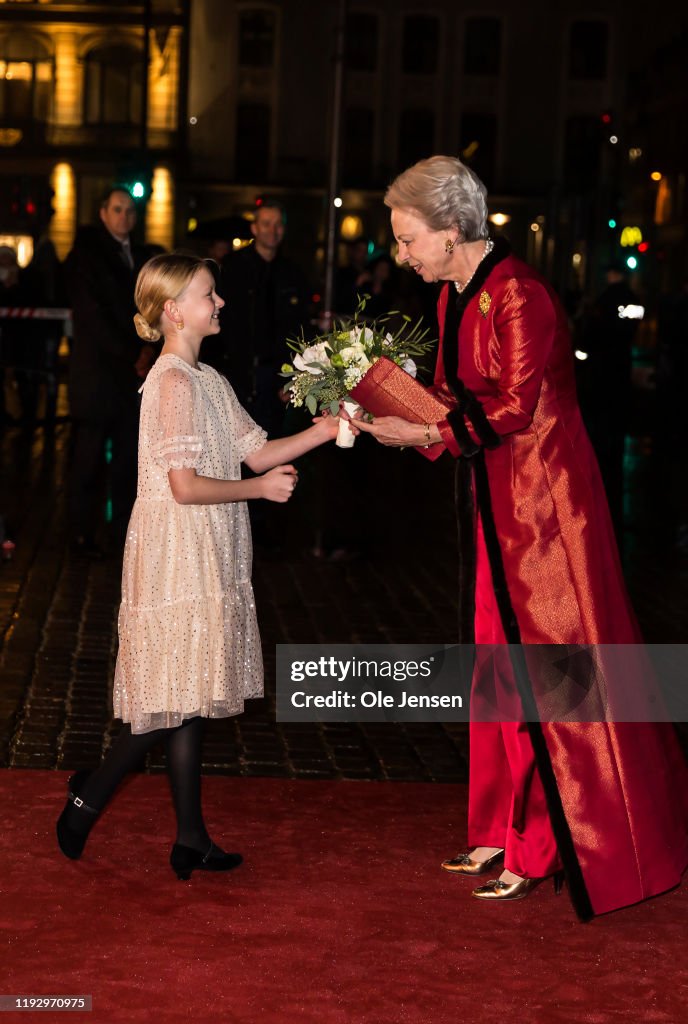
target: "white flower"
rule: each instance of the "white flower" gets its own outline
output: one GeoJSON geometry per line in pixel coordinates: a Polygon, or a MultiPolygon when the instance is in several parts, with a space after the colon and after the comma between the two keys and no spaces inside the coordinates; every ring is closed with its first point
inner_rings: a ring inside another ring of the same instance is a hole
{"type": "Polygon", "coordinates": [[[367,327],[362,327],[359,325],[355,325],[349,333],[353,344],[369,345],[373,340],[374,336],[372,330],[367,327]]]}
{"type": "Polygon", "coordinates": [[[402,365],[402,369],[413,377],[415,378],[417,374],[417,367],[413,359],[408,356],[402,365]]]}
{"type": "Polygon", "coordinates": [[[387,332],[384,339],[382,343],[384,347],[389,347],[393,342],[393,337],[391,333],[387,332]]]}
{"type": "Polygon", "coordinates": [[[365,349],[360,342],[357,342],[340,350],[340,355],[342,359],[347,366],[351,365],[355,365],[362,368],[367,369],[371,364],[365,349]]]}
{"type": "Polygon", "coordinates": [[[304,371],[314,375],[318,375],[322,373],[322,369],[308,365],[307,364],[316,362],[325,364],[329,363],[329,358],[326,352],[326,345],[323,341],[307,348],[301,353],[296,355],[293,360],[293,364],[296,370],[304,371]]]}
{"type": "Polygon", "coordinates": [[[365,372],[365,370],[356,366],[350,366],[345,371],[345,388],[349,391],[360,382],[365,372]]]}

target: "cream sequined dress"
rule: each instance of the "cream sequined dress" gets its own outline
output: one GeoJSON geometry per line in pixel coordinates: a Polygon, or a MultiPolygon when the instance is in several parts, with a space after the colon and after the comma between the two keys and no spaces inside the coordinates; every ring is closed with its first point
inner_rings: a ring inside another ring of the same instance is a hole
{"type": "Polygon", "coordinates": [[[252,553],[247,504],[242,502],[207,505],[181,505],[173,499],[167,475],[169,468],[194,467],[200,476],[239,481],[241,461],[264,446],[266,435],[241,406],[225,378],[203,363],[196,369],[177,356],[165,354],[154,364],[144,385],[140,424],[137,497],[129,524],[124,555],[121,605],[119,615],[119,650],[115,674],[113,699],[114,715],[131,724],[133,733],[173,727],[194,716],[222,717],[241,713],[245,699],[263,695],[263,667],[251,579],[252,553]]]}

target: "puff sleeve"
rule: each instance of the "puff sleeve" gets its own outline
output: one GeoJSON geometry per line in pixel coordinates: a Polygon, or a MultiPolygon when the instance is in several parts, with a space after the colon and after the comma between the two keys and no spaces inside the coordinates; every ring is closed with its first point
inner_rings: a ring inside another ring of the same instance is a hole
{"type": "Polygon", "coordinates": [[[241,462],[245,461],[247,457],[261,449],[267,441],[267,432],[256,423],[240,403],[230,384],[225,381],[230,416],[233,426],[232,441],[235,446],[238,457],[241,462]]]}
{"type": "Polygon", "coordinates": [[[154,461],[164,469],[198,468],[203,451],[203,437],[199,422],[201,410],[194,404],[194,383],[191,375],[175,366],[161,373],[158,385],[158,399],[157,412],[151,433],[151,454],[154,461]]]}

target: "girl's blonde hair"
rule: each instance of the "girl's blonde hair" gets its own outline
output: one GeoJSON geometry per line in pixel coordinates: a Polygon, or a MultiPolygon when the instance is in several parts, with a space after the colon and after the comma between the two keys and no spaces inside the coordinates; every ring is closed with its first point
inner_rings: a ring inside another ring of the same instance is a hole
{"type": "Polygon", "coordinates": [[[161,322],[165,301],[172,299],[178,299],[199,270],[209,268],[209,262],[192,254],[172,253],[157,255],[147,261],[139,272],[135,289],[135,303],[139,312],[133,317],[138,336],[148,342],[158,341],[162,337],[161,322]]]}

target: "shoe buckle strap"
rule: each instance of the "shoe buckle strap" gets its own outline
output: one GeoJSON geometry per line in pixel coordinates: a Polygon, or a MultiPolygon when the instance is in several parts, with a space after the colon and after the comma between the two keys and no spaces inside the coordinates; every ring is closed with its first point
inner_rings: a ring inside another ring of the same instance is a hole
{"type": "Polygon", "coordinates": [[[67,795],[76,808],[84,810],[89,813],[98,816],[99,811],[86,804],[84,800],[71,792],[67,795]]]}

